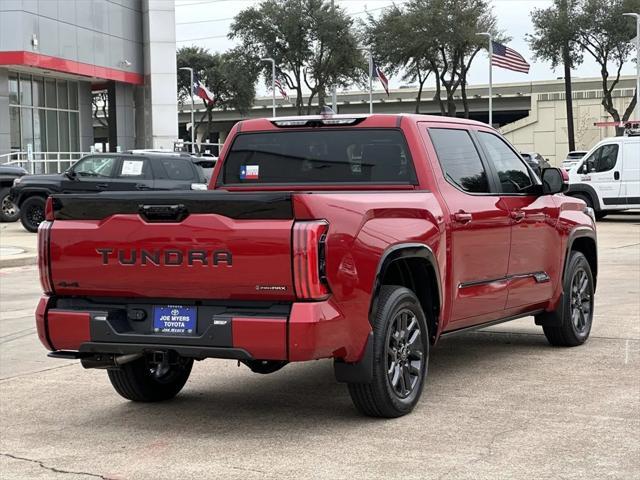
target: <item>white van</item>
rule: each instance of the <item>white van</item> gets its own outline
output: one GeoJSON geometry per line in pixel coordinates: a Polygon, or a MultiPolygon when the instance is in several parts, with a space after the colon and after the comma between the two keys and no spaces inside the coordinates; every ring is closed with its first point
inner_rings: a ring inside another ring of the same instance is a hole
{"type": "Polygon", "coordinates": [[[597,144],[576,164],[569,171],[569,190],[567,194],[583,200],[594,209],[597,218],[602,218],[609,212],[640,208],[640,136],[622,136],[604,139],[597,144]]]}

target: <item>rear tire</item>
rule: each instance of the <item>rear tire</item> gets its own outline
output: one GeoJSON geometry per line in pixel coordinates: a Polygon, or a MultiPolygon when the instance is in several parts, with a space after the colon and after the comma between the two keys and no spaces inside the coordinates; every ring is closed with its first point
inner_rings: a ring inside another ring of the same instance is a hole
{"type": "Polygon", "coordinates": [[[568,265],[563,284],[563,294],[562,302],[558,304],[555,316],[560,319],[560,325],[543,325],[544,334],[551,345],[570,347],[581,345],[588,339],[592,325],[593,317],[594,295],[593,278],[590,266],[586,258],[581,252],[571,251],[568,265]]]}
{"type": "Polygon", "coordinates": [[[20,207],[20,219],[23,226],[26,230],[33,233],[37,232],[40,223],[45,220],[45,204],[46,200],[42,197],[38,196],[32,196],[25,200],[20,207]]]}
{"type": "Polygon", "coordinates": [[[420,399],[428,369],[429,347],[429,334],[425,315],[415,294],[409,289],[398,286],[383,286],[380,293],[378,308],[373,326],[374,336],[373,378],[371,383],[349,383],[348,387],[353,403],[360,412],[367,416],[389,418],[399,417],[411,412],[420,399]]]}
{"type": "Polygon", "coordinates": [[[108,369],[108,376],[114,389],[123,397],[129,400],[139,402],[157,402],[167,400],[176,396],[184,386],[190,375],[193,363],[193,359],[180,358],[178,364],[169,366],[168,370],[164,372],[159,371],[159,364],[151,364],[145,356],[144,357],[121,366],[116,369],[108,369]]]}
{"type": "Polygon", "coordinates": [[[9,199],[10,189],[8,188],[4,188],[0,190],[0,221],[5,222],[13,222],[17,220],[20,215],[18,207],[9,199]]]}

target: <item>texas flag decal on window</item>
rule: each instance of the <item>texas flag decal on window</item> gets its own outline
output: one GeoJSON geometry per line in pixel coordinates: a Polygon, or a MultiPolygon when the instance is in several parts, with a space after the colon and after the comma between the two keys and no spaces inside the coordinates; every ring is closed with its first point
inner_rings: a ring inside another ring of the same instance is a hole
{"type": "Polygon", "coordinates": [[[245,166],[242,166],[240,170],[240,180],[255,180],[259,179],[259,165],[249,165],[245,166]]]}

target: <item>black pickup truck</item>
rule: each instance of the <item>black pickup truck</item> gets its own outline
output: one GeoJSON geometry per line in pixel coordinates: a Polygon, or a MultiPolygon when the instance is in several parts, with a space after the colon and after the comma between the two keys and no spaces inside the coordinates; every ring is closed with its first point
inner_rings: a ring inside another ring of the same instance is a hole
{"type": "Polygon", "coordinates": [[[0,165],[0,221],[5,222],[12,222],[17,220],[19,216],[19,212],[18,208],[10,198],[10,191],[15,179],[22,177],[28,173],[25,169],[19,166],[11,165],[0,165]]]}
{"type": "Polygon", "coordinates": [[[36,232],[40,223],[44,220],[45,201],[49,195],[56,193],[86,193],[159,190],[206,190],[207,179],[203,168],[211,168],[215,160],[182,154],[147,152],[96,154],[85,156],[62,174],[32,175],[24,177],[13,183],[10,199],[20,208],[20,219],[25,229],[31,232],[36,232]]]}

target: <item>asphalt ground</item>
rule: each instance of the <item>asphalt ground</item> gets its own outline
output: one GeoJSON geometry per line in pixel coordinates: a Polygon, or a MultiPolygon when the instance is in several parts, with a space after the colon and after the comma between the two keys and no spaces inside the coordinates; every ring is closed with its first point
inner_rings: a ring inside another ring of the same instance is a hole
{"type": "Polygon", "coordinates": [[[396,420],[377,420],[359,416],[351,405],[346,386],[335,383],[330,360],[289,365],[273,375],[260,376],[231,361],[207,360],[196,364],[189,382],[177,399],[161,404],[137,404],[125,401],[112,390],[105,371],[84,369],[76,362],[49,359],[36,337],[32,312],[40,293],[35,266],[0,269],[0,479],[205,479],[209,478],[294,479],[640,479],[640,215],[610,217],[598,223],[600,266],[594,325],[589,342],[573,349],[549,347],[539,327],[529,318],[442,340],[432,351],[430,372],[422,399],[412,414],[396,420]]]}

